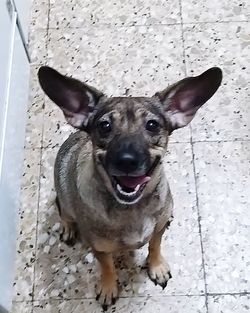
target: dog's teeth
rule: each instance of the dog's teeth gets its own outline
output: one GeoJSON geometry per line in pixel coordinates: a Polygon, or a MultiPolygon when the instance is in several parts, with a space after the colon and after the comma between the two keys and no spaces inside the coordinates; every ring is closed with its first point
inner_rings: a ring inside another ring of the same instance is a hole
{"type": "Polygon", "coordinates": [[[119,192],[122,193],[122,189],[120,185],[118,183],[117,186],[116,186],[119,192]]]}
{"type": "Polygon", "coordinates": [[[140,186],[142,185],[138,184],[135,189],[135,193],[136,192],[140,189],[140,186]]]}
{"type": "Polygon", "coordinates": [[[134,191],[130,192],[125,192],[119,184],[117,184],[117,189],[121,194],[130,197],[128,196],[133,196],[137,193],[138,189],[137,190],[135,189],[134,191]]]}

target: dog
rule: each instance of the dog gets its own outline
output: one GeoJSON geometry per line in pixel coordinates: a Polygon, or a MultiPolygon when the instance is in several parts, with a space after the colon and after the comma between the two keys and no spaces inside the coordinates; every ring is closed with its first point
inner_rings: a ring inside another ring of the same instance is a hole
{"type": "Polygon", "coordinates": [[[55,187],[57,195],[56,200],[63,228],[63,241],[73,245],[77,238],[90,246],[101,267],[101,277],[97,289],[97,298],[105,310],[118,299],[118,280],[112,255],[118,251],[138,249],[149,242],[149,251],[147,259],[149,277],[156,284],[165,288],[171,276],[170,269],[161,252],[161,240],[172,219],[173,200],[162,162],[167,149],[169,137],[174,130],[185,126],[190,123],[198,109],[217,92],[222,80],[222,70],[217,67],[210,68],[199,76],[185,78],[151,97],[108,97],[98,90],[78,80],[63,75],[50,67],[41,66],[38,73],[40,85],[49,98],[61,108],[68,123],[80,131],[73,134],[63,143],[56,157],[54,172],[55,187]]]}

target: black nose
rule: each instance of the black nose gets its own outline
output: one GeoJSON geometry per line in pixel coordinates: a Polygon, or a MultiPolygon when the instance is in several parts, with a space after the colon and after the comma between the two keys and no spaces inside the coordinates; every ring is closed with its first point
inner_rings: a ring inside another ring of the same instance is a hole
{"type": "Polygon", "coordinates": [[[120,151],[116,156],[115,165],[118,170],[123,172],[126,173],[130,173],[137,170],[139,165],[139,159],[137,155],[135,153],[131,152],[126,152],[120,151]]]}

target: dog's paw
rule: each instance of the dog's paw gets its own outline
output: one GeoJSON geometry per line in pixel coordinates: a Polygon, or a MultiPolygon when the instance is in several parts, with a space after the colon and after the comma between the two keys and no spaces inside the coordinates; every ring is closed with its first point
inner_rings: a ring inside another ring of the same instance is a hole
{"type": "Polygon", "coordinates": [[[104,311],[106,311],[107,310],[109,306],[114,305],[118,297],[118,283],[116,279],[110,278],[106,278],[108,279],[102,279],[96,289],[96,295],[97,293],[96,299],[101,305],[104,311]]]}
{"type": "Polygon", "coordinates": [[[60,234],[60,240],[64,242],[65,243],[70,246],[74,246],[77,240],[77,227],[75,223],[62,222],[62,230],[60,234]]]}
{"type": "Polygon", "coordinates": [[[156,285],[160,285],[164,290],[167,285],[168,281],[168,280],[172,278],[172,276],[170,272],[170,269],[166,261],[162,258],[157,262],[153,262],[149,263],[148,268],[148,273],[149,277],[155,284],[156,285]]]}

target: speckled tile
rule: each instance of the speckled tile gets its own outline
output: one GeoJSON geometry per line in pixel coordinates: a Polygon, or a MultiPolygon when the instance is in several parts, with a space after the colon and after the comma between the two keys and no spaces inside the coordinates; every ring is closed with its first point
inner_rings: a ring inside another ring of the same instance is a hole
{"type": "MultiPolygon", "coordinates": [[[[189,144],[170,144],[171,153],[166,160],[166,165],[175,200],[175,219],[172,224],[166,240],[164,240],[163,248],[170,265],[173,277],[164,291],[159,287],[154,286],[143,269],[147,252],[145,248],[136,252],[134,256],[118,257],[117,263],[120,267],[119,274],[124,296],[171,294],[201,294],[204,290],[204,286],[199,235],[197,221],[197,214],[195,206],[195,191],[192,164],[191,148],[189,144]]],[[[35,299],[85,297],[95,297],[94,287],[99,278],[99,268],[89,251],[79,245],[73,248],[69,248],[64,244],[59,242],[59,218],[53,203],[54,196],[53,187],[53,167],[56,149],[45,149],[43,156],[43,163],[41,177],[40,204],[38,232],[38,248],[35,284],[35,299]]]]}
{"type": "Polygon", "coordinates": [[[14,302],[12,305],[11,313],[32,313],[32,302],[27,302],[23,301],[25,302],[14,302]]]}
{"type": "Polygon", "coordinates": [[[189,0],[182,0],[182,15],[184,23],[203,22],[211,22],[234,21],[249,21],[250,15],[250,5],[249,1],[234,0],[230,1],[226,0],[217,1],[205,0],[201,1],[197,0],[187,1],[189,0]]]}
{"type": "Polygon", "coordinates": [[[193,137],[194,141],[201,141],[206,140],[210,141],[222,140],[249,139],[250,129],[250,106],[248,105],[250,98],[249,82],[250,69],[249,65],[250,57],[250,23],[231,23],[227,24],[205,24],[189,25],[184,27],[184,35],[186,51],[187,70],[189,74],[197,75],[212,66],[221,66],[224,75],[222,85],[212,99],[205,105],[203,110],[200,110],[192,124],[193,137]]]}
{"type": "Polygon", "coordinates": [[[37,255],[35,279],[35,290],[34,299],[59,298],[66,295],[69,297],[78,297],[86,292],[85,296],[89,296],[93,295],[93,290],[88,291],[88,286],[93,287],[95,276],[90,274],[95,263],[92,256],[89,255],[87,250],[82,248],[78,243],[75,247],[70,248],[59,241],[60,221],[57,210],[54,204],[55,194],[53,188],[53,174],[54,162],[57,148],[44,150],[43,155],[43,160],[41,172],[41,183],[39,209],[37,248],[37,255]]]}
{"type": "Polygon", "coordinates": [[[139,27],[123,27],[118,30],[107,26],[99,27],[86,27],[82,29],[67,29],[51,30],[49,35],[48,56],[48,64],[67,74],[76,76],[76,77],[92,84],[101,89],[109,95],[152,95],[158,90],[166,87],[169,83],[173,83],[184,76],[184,69],[181,41],[181,26],[177,25],[173,28],[169,26],[139,27]]]}
{"type": "Polygon", "coordinates": [[[34,269],[35,253],[36,227],[37,217],[38,195],[39,168],[40,166],[40,149],[25,149],[25,157],[23,171],[23,176],[21,194],[21,202],[19,212],[19,220],[17,242],[17,253],[15,267],[15,277],[13,295],[13,300],[23,301],[24,300],[31,300],[32,296],[33,280],[34,269]]]}
{"type": "Polygon", "coordinates": [[[29,34],[29,41],[28,48],[30,56],[31,62],[31,63],[36,64],[44,64],[46,63],[47,53],[47,41],[48,37],[47,33],[47,29],[37,28],[39,29],[32,29],[31,27],[29,34]]]}
{"type": "Polygon", "coordinates": [[[30,73],[29,100],[28,108],[27,113],[26,127],[25,140],[25,147],[29,147],[37,148],[41,147],[42,143],[43,118],[44,104],[44,94],[39,84],[37,74],[39,67],[38,65],[31,65],[30,73]]]}
{"type": "Polygon", "coordinates": [[[49,0],[33,0],[32,2],[30,18],[30,31],[34,31],[37,29],[46,29],[48,25],[48,18],[49,4],[49,0]]]}
{"type": "Polygon", "coordinates": [[[226,295],[224,296],[209,296],[208,299],[208,303],[209,313],[235,313],[233,312],[242,313],[248,313],[250,309],[250,295],[226,295]]]}
{"type": "Polygon", "coordinates": [[[195,161],[198,178],[198,193],[202,227],[204,252],[208,292],[216,293],[239,292],[250,291],[250,253],[249,249],[250,227],[250,215],[249,211],[250,201],[250,142],[229,142],[221,143],[198,143],[194,145],[195,161]]]}
{"type": "MultiPolygon", "coordinates": [[[[157,27],[138,27],[121,28],[119,32],[108,27],[95,27],[84,29],[69,29],[51,30],[48,51],[49,65],[59,70],[64,74],[73,75],[77,78],[89,83],[104,91],[107,95],[114,96],[120,95],[149,96],[184,77],[184,68],[181,41],[181,27],[178,25],[173,29],[167,26],[157,27]]],[[[63,143],[64,138],[69,134],[72,129],[65,124],[63,116],[50,101],[46,102],[45,119],[44,146],[49,147],[63,143]]],[[[185,129],[176,131],[172,137],[172,141],[179,141],[188,142],[190,137],[189,127],[185,129]]]]}
{"type": "Polygon", "coordinates": [[[45,100],[44,123],[43,143],[43,147],[48,148],[58,147],[67,139],[70,134],[76,131],[72,126],[67,123],[63,114],[59,107],[54,104],[50,99],[46,98],[45,100]]]}
{"type": "Polygon", "coordinates": [[[178,0],[162,0],[154,1],[146,0],[142,1],[138,0],[127,1],[125,2],[121,0],[115,1],[104,0],[101,5],[97,0],[93,1],[88,0],[83,2],[75,0],[67,1],[52,0],[51,2],[50,19],[50,27],[83,27],[86,25],[100,24],[123,25],[141,25],[164,24],[172,24],[181,22],[180,15],[180,8],[178,0]]]}
{"type": "MultiPolygon", "coordinates": [[[[135,312],[156,313],[177,313],[181,312],[190,313],[206,313],[205,305],[205,301],[204,297],[186,297],[146,297],[134,298],[120,299],[108,312],[131,313],[135,312]]],[[[34,313],[39,313],[43,312],[48,313],[60,313],[58,312],[82,313],[89,312],[94,313],[98,313],[102,311],[98,303],[94,300],[80,300],[58,301],[53,300],[49,301],[42,301],[34,303],[34,313]]]]}

